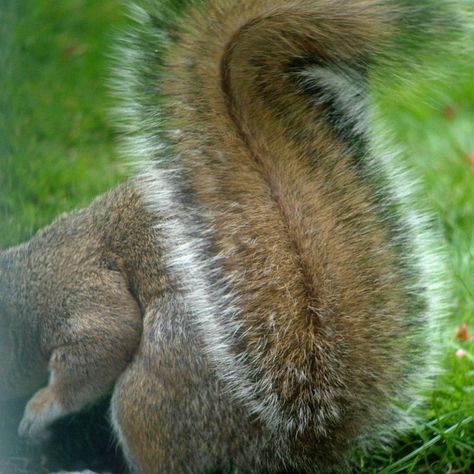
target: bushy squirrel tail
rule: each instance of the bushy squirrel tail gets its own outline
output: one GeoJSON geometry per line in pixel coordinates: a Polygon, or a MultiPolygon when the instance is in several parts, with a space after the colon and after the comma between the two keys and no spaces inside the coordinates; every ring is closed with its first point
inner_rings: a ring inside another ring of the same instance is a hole
{"type": "Polygon", "coordinates": [[[132,14],[140,26],[133,33],[129,48],[124,49],[123,76],[119,89],[128,89],[123,100],[129,107],[120,110],[129,126],[134,122],[141,136],[156,137],[162,142],[175,142],[177,129],[199,136],[199,143],[235,134],[248,145],[273,142],[276,128],[296,137],[306,131],[305,126],[314,128],[314,120],[324,119],[338,136],[342,135],[346,141],[360,141],[365,117],[362,110],[366,104],[368,80],[380,75],[384,82],[392,75],[403,75],[406,70],[414,68],[428,51],[437,52],[456,34],[456,25],[461,24],[452,2],[432,0],[338,0],[273,1],[187,0],[139,0],[131,7],[132,14]]]}
{"type": "Polygon", "coordinates": [[[170,266],[181,276],[184,295],[194,312],[211,357],[236,396],[277,432],[298,433],[311,445],[313,436],[339,444],[401,419],[392,399],[402,403],[412,400],[411,388],[428,366],[433,343],[431,336],[437,310],[437,295],[427,263],[430,258],[429,244],[422,240],[421,219],[409,210],[400,191],[411,183],[394,181],[392,166],[373,146],[368,129],[368,85],[371,80],[399,74],[400,67],[414,67],[439,36],[445,42],[458,23],[450,3],[437,0],[272,0],[230,1],[142,1],[132,11],[139,23],[124,53],[127,107],[121,112],[131,133],[134,152],[149,161],[147,190],[152,207],[168,216],[164,225],[170,238],[170,266]]]}

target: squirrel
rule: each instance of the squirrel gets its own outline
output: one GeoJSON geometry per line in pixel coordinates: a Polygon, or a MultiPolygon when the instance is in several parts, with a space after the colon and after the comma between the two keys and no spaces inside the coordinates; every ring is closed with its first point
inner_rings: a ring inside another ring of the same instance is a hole
{"type": "Polygon", "coordinates": [[[436,371],[439,325],[442,314],[442,257],[424,216],[415,213],[404,190],[411,186],[409,177],[397,175],[398,166],[371,131],[369,84],[399,73],[399,65],[411,69],[439,32],[451,31],[459,21],[449,2],[392,0],[259,0],[247,1],[217,0],[180,2],[144,0],[131,9],[138,24],[121,53],[124,60],[120,114],[129,138],[128,153],[148,162],[133,180],[96,199],[89,208],[62,216],[26,243],[0,252],[0,350],[4,363],[0,369],[0,395],[4,398],[38,390],[28,403],[19,430],[26,439],[41,440],[55,419],[73,413],[112,389],[111,420],[131,469],[142,474],[200,472],[344,472],[349,470],[351,449],[390,443],[394,434],[410,425],[411,416],[406,407],[419,399],[421,390],[436,371]]]}

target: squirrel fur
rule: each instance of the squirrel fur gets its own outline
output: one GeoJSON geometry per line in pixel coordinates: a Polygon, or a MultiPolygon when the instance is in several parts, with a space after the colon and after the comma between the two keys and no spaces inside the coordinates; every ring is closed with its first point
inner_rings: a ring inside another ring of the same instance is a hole
{"type": "Polygon", "coordinates": [[[343,472],[349,469],[348,453],[354,447],[385,443],[411,420],[406,407],[415,402],[433,371],[441,306],[438,284],[443,266],[424,218],[414,212],[403,188],[411,186],[405,177],[398,182],[397,166],[370,131],[369,84],[414,66],[440,32],[447,35],[458,22],[449,2],[392,0],[197,1],[149,1],[136,3],[131,12],[139,23],[120,52],[124,60],[120,115],[128,137],[128,153],[147,163],[134,180],[97,199],[89,208],[62,217],[25,244],[0,253],[2,353],[14,355],[4,369],[0,390],[4,397],[39,388],[50,371],[49,385],[33,395],[19,430],[23,436],[39,439],[54,419],[81,409],[113,387],[112,422],[131,467],[138,473],[233,472],[343,472]]]}

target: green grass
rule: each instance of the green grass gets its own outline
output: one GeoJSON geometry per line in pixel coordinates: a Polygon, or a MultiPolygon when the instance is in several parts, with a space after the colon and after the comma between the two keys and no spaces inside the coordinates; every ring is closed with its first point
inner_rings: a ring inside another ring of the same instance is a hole
{"type": "Polygon", "coordinates": [[[94,1],[71,0],[53,3],[42,0],[3,0],[0,10],[11,15],[10,21],[2,22],[2,37],[9,40],[2,42],[0,56],[4,65],[0,74],[2,108],[0,127],[1,166],[0,171],[0,203],[1,227],[0,244],[7,245],[29,237],[33,231],[51,221],[59,212],[87,204],[91,198],[119,181],[125,175],[125,167],[117,155],[114,133],[107,112],[111,103],[106,85],[110,73],[108,60],[113,30],[123,22],[119,1],[94,1]]]}
{"type": "MultiPolygon", "coordinates": [[[[444,374],[439,377],[429,403],[419,412],[427,421],[399,442],[397,449],[390,454],[375,456],[364,462],[362,472],[374,472],[393,473],[398,472],[463,473],[474,472],[474,342],[460,342],[455,337],[456,328],[463,322],[467,322],[474,333],[474,64],[466,62],[466,56],[460,55],[436,66],[449,72],[448,81],[439,83],[434,90],[431,82],[422,81],[413,85],[414,90],[396,104],[392,97],[381,100],[381,107],[389,111],[386,115],[387,126],[394,132],[397,141],[407,145],[402,158],[414,171],[421,180],[420,201],[425,201],[437,217],[447,245],[448,257],[448,284],[452,289],[451,309],[445,332],[446,352],[444,356],[444,374]],[[463,349],[467,355],[461,359],[455,356],[458,349],[463,349]],[[419,99],[413,100],[413,91],[419,99]]],[[[472,50],[474,43],[472,38],[466,48],[472,50]]]]}
{"type": "MultiPolygon", "coordinates": [[[[0,11],[8,20],[0,23],[0,245],[7,246],[28,238],[37,229],[51,221],[58,213],[87,204],[96,195],[124,179],[127,168],[117,154],[116,135],[106,112],[112,104],[106,88],[110,62],[107,57],[110,52],[114,30],[124,23],[120,0],[70,0],[55,3],[44,0],[2,0],[0,11]]],[[[449,277],[453,292],[452,308],[446,331],[445,372],[439,379],[428,403],[419,412],[427,421],[399,440],[393,451],[378,452],[358,461],[359,472],[470,473],[474,466],[474,342],[458,342],[453,335],[460,322],[468,322],[474,332],[474,166],[469,166],[468,155],[474,152],[474,65],[455,57],[437,67],[451,71],[449,82],[439,81],[434,90],[431,82],[420,81],[412,85],[424,100],[413,100],[413,94],[401,89],[381,100],[387,126],[406,150],[402,157],[421,179],[421,197],[439,218],[441,229],[447,242],[449,277]],[[468,355],[461,359],[454,354],[462,347],[468,355]],[[437,97],[438,105],[434,106],[432,97],[437,97]],[[455,112],[447,115],[446,107],[455,112]]]]}

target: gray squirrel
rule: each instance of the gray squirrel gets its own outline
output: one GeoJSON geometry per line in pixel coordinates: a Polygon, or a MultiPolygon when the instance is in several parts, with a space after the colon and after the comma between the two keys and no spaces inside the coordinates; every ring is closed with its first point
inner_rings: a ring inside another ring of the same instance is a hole
{"type": "Polygon", "coordinates": [[[225,472],[348,472],[352,448],[383,445],[412,422],[406,407],[415,402],[436,369],[441,298],[442,260],[423,216],[413,210],[403,188],[410,187],[409,177],[397,175],[397,164],[375,140],[369,127],[369,83],[398,73],[398,67],[412,68],[439,34],[447,34],[459,21],[449,2],[393,0],[151,1],[137,3],[132,10],[138,25],[123,51],[121,118],[129,136],[129,152],[148,163],[135,178],[95,200],[89,208],[63,215],[24,244],[0,252],[0,398],[36,392],[27,405],[18,432],[27,439],[41,442],[54,420],[80,410],[113,389],[110,418],[132,471],[143,474],[225,472]]]}

